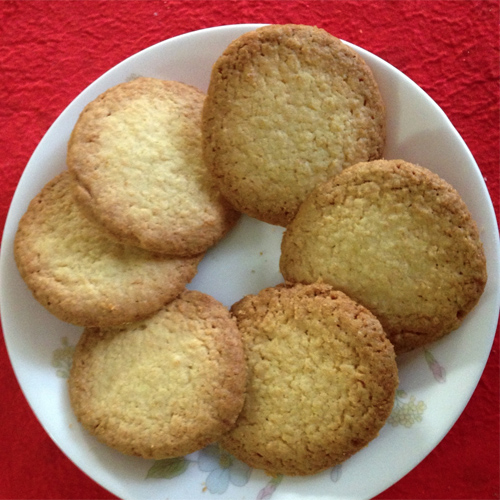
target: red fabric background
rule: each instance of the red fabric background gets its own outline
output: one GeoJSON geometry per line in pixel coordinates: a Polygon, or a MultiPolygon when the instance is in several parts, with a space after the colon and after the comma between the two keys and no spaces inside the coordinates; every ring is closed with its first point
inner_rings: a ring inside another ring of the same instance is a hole
{"type": "MultiPolygon", "coordinates": [[[[216,25],[242,23],[301,23],[317,25],[378,55],[404,72],[424,89],[445,111],[471,150],[485,177],[499,217],[499,1],[416,0],[412,1],[222,1],[96,1],[0,1],[0,181],[2,188],[0,203],[0,225],[3,229],[9,205],[22,171],[38,143],[54,120],[73,99],[96,78],[123,59],[155,43],[186,32],[216,25]]],[[[446,437],[424,461],[399,482],[376,498],[387,499],[498,499],[499,495],[499,358],[498,334],[481,381],[465,411],[446,437]]],[[[63,455],[38,423],[22,394],[10,366],[4,342],[0,341],[0,386],[2,390],[0,418],[0,499],[105,499],[114,497],[86,476],[63,455]]]]}

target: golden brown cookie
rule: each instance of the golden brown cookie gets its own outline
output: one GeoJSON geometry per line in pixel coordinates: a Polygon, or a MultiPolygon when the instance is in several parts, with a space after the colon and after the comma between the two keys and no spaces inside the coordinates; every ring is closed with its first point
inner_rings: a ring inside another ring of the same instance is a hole
{"type": "Polygon", "coordinates": [[[237,220],[238,215],[221,196],[203,162],[201,144],[201,111],[205,96],[200,90],[182,83],[142,77],[129,82],[120,84],[108,90],[86,106],[75,126],[68,145],[67,165],[76,179],[76,198],[89,215],[100,223],[119,241],[153,251],[175,255],[190,256],[201,253],[221,239],[237,220]]]}
{"type": "Polygon", "coordinates": [[[341,463],[376,437],[392,410],[398,378],[393,347],[386,337],[378,320],[368,311],[343,294],[326,285],[297,285],[291,286],[280,285],[265,289],[255,296],[246,296],[231,308],[242,334],[248,369],[247,395],[243,409],[234,428],[220,440],[222,447],[250,466],[266,470],[269,474],[309,475],[341,463]]]}
{"type": "Polygon", "coordinates": [[[203,147],[206,163],[216,177],[221,191],[237,210],[269,223],[286,226],[294,216],[300,204],[315,185],[352,164],[382,157],[385,140],[385,110],[377,84],[368,66],[355,51],[322,29],[300,25],[270,25],[245,34],[231,43],[214,65],[203,111],[203,147]]]}
{"type": "Polygon", "coordinates": [[[69,391],[72,408],[84,428],[104,443],[124,453],[148,458],[161,459],[189,454],[215,441],[233,426],[243,404],[246,379],[246,368],[240,332],[226,308],[210,296],[194,291],[186,291],[177,299],[146,320],[119,327],[86,329],[76,347],[69,379],[69,391]]]}
{"type": "Polygon", "coordinates": [[[99,225],[86,218],[72,197],[72,182],[70,174],[66,171],[52,179],[33,200],[19,223],[14,245],[15,260],[21,275],[36,299],[53,314],[63,321],[84,326],[106,326],[141,319],[159,309],[167,302],[178,296],[196,273],[200,256],[189,258],[171,257],[120,244],[108,238],[99,225]]]}
{"type": "Polygon", "coordinates": [[[318,187],[304,203],[283,236],[280,268],[286,281],[308,283],[321,280],[344,292],[369,309],[378,317],[398,354],[429,343],[456,329],[478,301],[484,289],[487,278],[485,256],[476,225],[460,195],[445,181],[427,169],[401,160],[380,160],[355,165],[318,187]]]}

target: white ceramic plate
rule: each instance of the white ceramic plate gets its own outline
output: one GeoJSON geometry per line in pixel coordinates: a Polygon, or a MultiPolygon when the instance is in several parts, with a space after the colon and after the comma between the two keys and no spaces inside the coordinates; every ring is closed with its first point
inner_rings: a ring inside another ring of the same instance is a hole
{"type": "MultiPolygon", "coordinates": [[[[65,168],[66,145],[71,130],[84,106],[108,88],[138,75],[183,81],[206,90],[212,65],[231,40],[259,25],[237,25],[206,29],[164,41],[129,58],[102,76],[77,97],[53,124],[35,151],[22,176],[8,215],[2,242],[0,303],[4,333],[11,361],[25,396],[44,428],[55,442],[74,463],[105,488],[124,499],[265,499],[329,498],[342,500],[371,498],[395,483],[423,459],[445,435],[463,410],[476,386],[490,351],[496,328],[499,308],[498,230],[492,205],[480,171],[462,139],[439,107],[415,84],[393,67],[367,51],[354,47],[372,68],[386,102],[388,114],[388,141],[385,157],[401,158],[424,165],[439,174],[457,188],[468,205],[481,230],[488,262],[489,281],[480,302],[458,331],[430,346],[405,355],[399,361],[401,382],[394,411],[377,439],[342,465],[315,476],[306,478],[271,478],[227,456],[221,457],[213,446],[184,458],[158,462],[125,456],[99,443],[82,430],[71,411],[66,390],[66,378],[72,350],[82,329],[61,322],[52,316],[35,301],[18,274],[13,257],[13,241],[18,221],[30,201],[50,179],[65,168]]],[[[247,294],[282,281],[278,266],[282,230],[244,216],[232,233],[206,255],[190,287],[210,294],[228,306],[247,294]]]]}

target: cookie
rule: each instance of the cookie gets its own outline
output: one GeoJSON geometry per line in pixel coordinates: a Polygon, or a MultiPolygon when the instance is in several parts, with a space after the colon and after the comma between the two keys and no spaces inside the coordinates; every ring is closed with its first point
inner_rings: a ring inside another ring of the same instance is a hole
{"type": "Polygon", "coordinates": [[[19,272],[36,299],[47,309],[61,320],[81,326],[101,326],[114,325],[143,318],[161,308],[163,304],[177,297],[196,273],[201,256],[185,258],[165,256],[117,243],[107,237],[100,227],[84,215],[72,197],[72,179],[66,170],[50,181],[32,201],[19,223],[14,244],[14,255],[19,272]]]}
{"type": "Polygon", "coordinates": [[[85,429],[102,442],[126,454],[155,459],[176,457],[191,453],[215,441],[234,424],[243,404],[246,380],[246,368],[241,336],[227,309],[213,298],[197,291],[187,291],[148,319],[123,326],[86,329],[76,347],[68,381],[70,400],[74,413],[85,429]]]}
{"type": "Polygon", "coordinates": [[[398,377],[394,350],[377,319],[367,310],[331,287],[319,284],[305,285],[298,284],[291,286],[281,285],[263,290],[256,295],[245,297],[231,308],[242,334],[248,369],[247,393],[244,406],[234,428],[221,438],[220,443],[224,449],[252,467],[263,469],[273,475],[310,475],[341,463],[373,440],[390,415],[393,406],[398,377]]]}
{"type": "Polygon", "coordinates": [[[75,187],[76,198],[88,215],[100,223],[118,241],[156,252],[182,256],[192,256],[203,252],[220,240],[236,222],[238,215],[221,196],[203,162],[201,143],[201,111],[205,96],[200,90],[182,83],[141,77],[128,82],[120,84],[108,90],[86,106],[75,125],[68,145],[67,164],[76,180],[75,187]]]}
{"type": "Polygon", "coordinates": [[[427,344],[457,329],[478,301],[484,289],[487,277],[485,256],[477,227],[466,205],[456,190],[445,181],[427,169],[401,160],[380,160],[354,165],[318,187],[306,200],[284,234],[281,249],[280,269],[286,281],[308,283],[320,280],[344,292],[377,315],[398,354],[427,344]]]}
{"type": "Polygon", "coordinates": [[[285,226],[291,221],[300,204],[315,185],[354,163],[380,158],[383,152],[386,129],[384,104],[372,72],[364,61],[353,49],[322,29],[300,25],[270,25],[245,34],[231,43],[214,65],[203,111],[203,151],[206,163],[213,173],[223,194],[237,210],[268,223],[285,226]]]}

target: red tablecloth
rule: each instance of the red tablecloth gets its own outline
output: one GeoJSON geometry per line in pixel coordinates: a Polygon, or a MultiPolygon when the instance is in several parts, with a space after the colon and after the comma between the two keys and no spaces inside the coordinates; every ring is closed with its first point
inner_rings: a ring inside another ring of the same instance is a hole
{"type": "MultiPolygon", "coordinates": [[[[242,23],[300,23],[317,25],[378,55],[401,70],[423,88],[445,111],[469,147],[484,175],[498,216],[499,198],[499,1],[474,1],[285,1],[96,1],[0,1],[0,179],[2,190],[0,205],[0,223],[3,227],[10,202],[21,174],[36,146],[52,123],[68,104],[97,77],[125,58],[151,45],[176,35],[211,26],[242,23]]],[[[477,389],[462,415],[446,437],[420,465],[377,498],[394,499],[499,499],[499,359],[498,331],[492,352],[477,389]]],[[[3,340],[0,344],[0,499],[90,499],[115,497],[91,480],[67,459],[43,430],[26,402],[13,373],[3,340]]]]}

